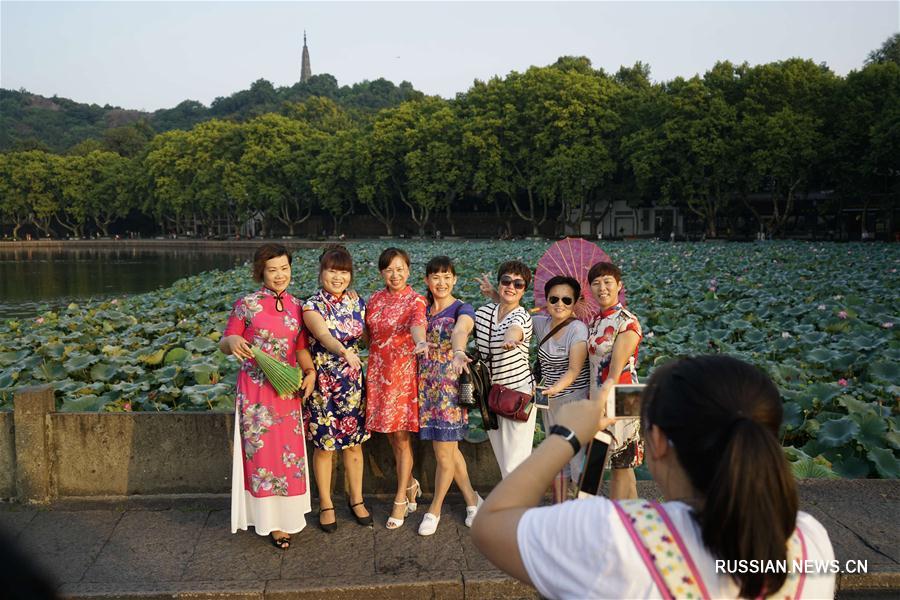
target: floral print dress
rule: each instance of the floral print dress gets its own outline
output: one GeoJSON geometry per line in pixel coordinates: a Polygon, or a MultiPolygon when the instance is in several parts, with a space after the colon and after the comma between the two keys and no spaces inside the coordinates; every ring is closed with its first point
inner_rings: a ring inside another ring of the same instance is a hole
{"type": "Polygon", "coordinates": [[[370,335],[370,353],[367,371],[367,392],[368,403],[366,425],[369,430],[386,433],[401,431],[419,432],[419,422],[417,364],[410,327],[417,326],[426,327],[426,300],[408,285],[404,290],[395,293],[385,289],[379,290],[370,298],[366,319],[370,335]]]}
{"type": "Polygon", "coordinates": [[[444,441],[458,441],[463,440],[468,421],[467,411],[458,405],[458,375],[448,373],[453,359],[451,335],[459,315],[467,315],[474,320],[475,312],[471,305],[458,300],[437,314],[427,314],[426,341],[434,344],[438,347],[429,350],[426,356],[420,359],[418,375],[419,435],[421,440],[444,441]]]}
{"type": "MultiPolygon", "coordinates": [[[[304,415],[307,423],[307,438],[316,448],[330,451],[339,450],[361,444],[370,437],[365,425],[366,400],[362,369],[352,369],[345,359],[332,353],[317,340],[311,336],[310,349],[317,374],[316,388],[306,404],[304,415]]],[[[317,312],[322,316],[331,335],[347,348],[359,354],[359,342],[363,334],[366,311],[366,305],[362,298],[351,299],[346,293],[339,297],[321,289],[304,303],[304,310],[317,312]]]]}
{"type": "MultiPolygon", "coordinates": [[[[591,324],[588,340],[588,354],[591,372],[590,377],[592,393],[600,387],[609,375],[608,371],[611,362],[614,344],[618,335],[627,331],[632,331],[642,338],[642,330],[637,317],[619,303],[599,314],[591,324]]],[[[643,461],[643,443],[640,437],[640,422],[636,419],[615,422],[613,433],[617,441],[610,460],[611,467],[618,469],[637,468],[643,461]]],[[[618,376],[617,384],[638,383],[636,365],[638,347],[618,376]]]]}
{"type": "MultiPolygon", "coordinates": [[[[303,424],[299,394],[281,399],[253,359],[243,361],[237,379],[232,484],[232,532],[253,526],[258,534],[265,535],[274,530],[295,534],[305,526],[304,514],[311,511],[303,424]]],[[[285,363],[296,365],[296,351],[307,347],[307,336],[302,324],[302,311],[299,301],[285,291],[281,295],[279,304],[274,292],[265,287],[234,302],[223,336],[240,335],[250,344],[285,363]]]]}

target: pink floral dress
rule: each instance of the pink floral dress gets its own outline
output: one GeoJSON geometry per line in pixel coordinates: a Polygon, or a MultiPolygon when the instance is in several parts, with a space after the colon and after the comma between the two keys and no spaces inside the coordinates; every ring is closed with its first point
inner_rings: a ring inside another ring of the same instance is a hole
{"type": "MultiPolygon", "coordinates": [[[[310,511],[309,487],[300,394],[287,398],[280,398],[254,360],[244,360],[238,375],[235,408],[236,423],[232,480],[232,532],[254,526],[258,534],[266,535],[274,529],[295,534],[305,526],[304,514],[310,511]]],[[[307,347],[307,334],[302,325],[302,309],[299,301],[286,292],[281,294],[280,311],[276,307],[276,295],[265,287],[236,301],[223,336],[239,335],[263,352],[291,365],[296,365],[296,351],[307,347]]]]}
{"type": "Polygon", "coordinates": [[[370,352],[367,371],[367,401],[366,426],[368,430],[386,433],[398,431],[419,432],[419,417],[416,357],[410,327],[417,326],[426,327],[426,299],[408,286],[402,292],[393,293],[384,288],[373,294],[367,305],[366,323],[370,334],[370,352]]]}

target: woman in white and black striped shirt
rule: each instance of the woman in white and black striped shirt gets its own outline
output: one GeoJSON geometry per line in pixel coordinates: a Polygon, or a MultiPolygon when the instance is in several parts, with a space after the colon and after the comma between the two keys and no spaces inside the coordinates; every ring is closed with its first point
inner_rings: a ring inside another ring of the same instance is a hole
{"type": "MultiPolygon", "coordinates": [[[[531,271],[527,265],[518,261],[507,261],[498,268],[498,302],[483,306],[476,311],[475,326],[477,348],[483,356],[490,356],[487,361],[493,382],[527,394],[533,394],[534,384],[528,358],[528,347],[533,331],[532,319],[527,310],[519,304],[531,279],[531,271]]],[[[498,415],[499,428],[488,433],[502,476],[506,476],[531,454],[537,411],[532,408],[527,422],[516,421],[498,415]]]]}
{"type": "MultiPolygon", "coordinates": [[[[538,358],[542,380],[537,383],[541,393],[549,399],[549,411],[542,413],[545,431],[557,423],[557,414],[562,406],[572,401],[583,400],[589,397],[590,378],[587,357],[588,327],[574,316],[574,307],[581,295],[581,287],[577,280],[571,277],[559,275],[548,280],[544,289],[547,304],[543,313],[533,316],[535,337],[539,345],[538,358]]],[[[565,501],[568,481],[577,481],[583,460],[584,451],[580,449],[555,480],[553,488],[554,502],[565,501]]]]}

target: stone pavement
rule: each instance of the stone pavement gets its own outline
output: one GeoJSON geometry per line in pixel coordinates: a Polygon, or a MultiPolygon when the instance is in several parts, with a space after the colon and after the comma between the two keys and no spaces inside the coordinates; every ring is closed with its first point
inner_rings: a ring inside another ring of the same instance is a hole
{"type": "MultiPolygon", "coordinates": [[[[368,504],[376,521],[375,528],[362,528],[352,520],[348,509],[337,504],[338,531],[327,535],[315,525],[315,512],[308,515],[309,527],[295,536],[291,550],[281,551],[250,531],[231,535],[227,496],[191,497],[175,496],[147,498],[62,500],[43,508],[0,503],[0,528],[55,581],[63,598],[205,598],[242,599],[319,598],[356,600],[438,598],[442,599],[537,598],[535,591],[501,574],[473,548],[465,523],[463,503],[452,495],[446,504],[437,534],[427,539],[416,534],[426,503],[397,532],[384,529],[390,498],[368,498],[368,504]]],[[[839,598],[900,597],[900,532],[898,526],[900,481],[808,481],[801,484],[801,505],[827,527],[839,561],[867,560],[868,574],[838,576],[839,598]]],[[[657,497],[654,484],[640,482],[642,497],[657,497]]]]}

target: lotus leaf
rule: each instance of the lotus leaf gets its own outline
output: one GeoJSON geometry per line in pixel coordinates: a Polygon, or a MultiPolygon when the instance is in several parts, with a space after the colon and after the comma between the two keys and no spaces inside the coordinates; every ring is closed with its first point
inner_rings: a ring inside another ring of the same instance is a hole
{"type": "Polygon", "coordinates": [[[89,394],[74,398],[69,398],[63,405],[60,411],[67,412],[96,412],[101,410],[106,404],[105,400],[93,394],[89,394]]]}
{"type": "Polygon", "coordinates": [[[869,449],[867,453],[867,458],[874,464],[876,469],[881,477],[895,479],[900,478],[900,461],[898,461],[893,451],[882,448],[869,449]]]}
{"type": "Polygon", "coordinates": [[[786,402],[784,405],[784,411],[782,425],[788,429],[795,429],[801,426],[804,420],[804,414],[800,405],[794,402],[786,402]]]}
{"type": "Polygon", "coordinates": [[[5,367],[17,363],[31,354],[30,350],[18,350],[20,351],[0,352],[0,367],[5,367]]]}
{"type": "Polygon", "coordinates": [[[167,365],[178,362],[182,362],[190,358],[190,353],[183,348],[173,348],[166,353],[163,363],[167,365]]]}
{"type": "Polygon", "coordinates": [[[63,364],[68,374],[71,374],[85,370],[90,366],[98,362],[99,358],[92,355],[80,354],[82,355],[73,356],[63,364]]]}
{"type": "Polygon", "coordinates": [[[842,391],[841,387],[837,385],[821,383],[816,383],[806,387],[804,391],[804,395],[815,402],[816,400],[821,405],[825,405],[833,399],[840,395],[842,391]]]}
{"type": "Polygon", "coordinates": [[[794,476],[799,479],[815,478],[824,479],[837,479],[839,477],[830,467],[815,460],[807,458],[796,461],[790,464],[794,476]]]}
{"type": "Polygon", "coordinates": [[[39,379],[43,381],[54,381],[66,378],[67,372],[63,365],[55,361],[49,362],[45,361],[39,366],[32,370],[32,375],[35,379],[39,379]]]}
{"type": "Polygon", "coordinates": [[[883,448],[885,445],[884,435],[887,429],[887,424],[885,420],[879,416],[871,414],[860,415],[858,414],[853,414],[849,417],[859,426],[859,431],[856,435],[856,439],[862,446],[868,450],[875,448],[883,448]]]}
{"type": "Polygon", "coordinates": [[[90,373],[91,378],[95,380],[107,382],[119,373],[119,368],[109,364],[101,363],[97,363],[92,366],[90,373]]]}
{"type": "Polygon", "coordinates": [[[213,384],[217,383],[219,376],[218,368],[216,365],[202,364],[191,365],[190,370],[198,384],[205,385],[213,384]]]}
{"type": "Polygon", "coordinates": [[[871,469],[868,461],[856,456],[851,456],[832,461],[832,470],[841,477],[848,478],[866,478],[870,473],[871,469]]]}
{"type": "Polygon", "coordinates": [[[162,363],[166,353],[166,348],[162,348],[152,353],[142,355],[138,358],[143,362],[151,366],[156,366],[162,363]]]}
{"type": "Polygon", "coordinates": [[[835,447],[843,445],[847,443],[855,436],[859,433],[859,425],[847,416],[839,419],[830,420],[822,424],[818,431],[818,440],[823,446],[830,447],[835,447]]]}
{"type": "Polygon", "coordinates": [[[900,380],[900,363],[884,361],[875,361],[870,364],[869,369],[869,374],[875,379],[887,383],[895,383],[900,380]]]}
{"type": "Polygon", "coordinates": [[[201,353],[202,354],[210,352],[218,347],[216,343],[206,337],[197,337],[185,344],[185,348],[193,352],[201,353]]]}
{"type": "Polygon", "coordinates": [[[766,338],[765,334],[757,330],[753,329],[753,330],[744,331],[743,336],[744,341],[753,344],[757,344],[765,340],[766,338]]]}

